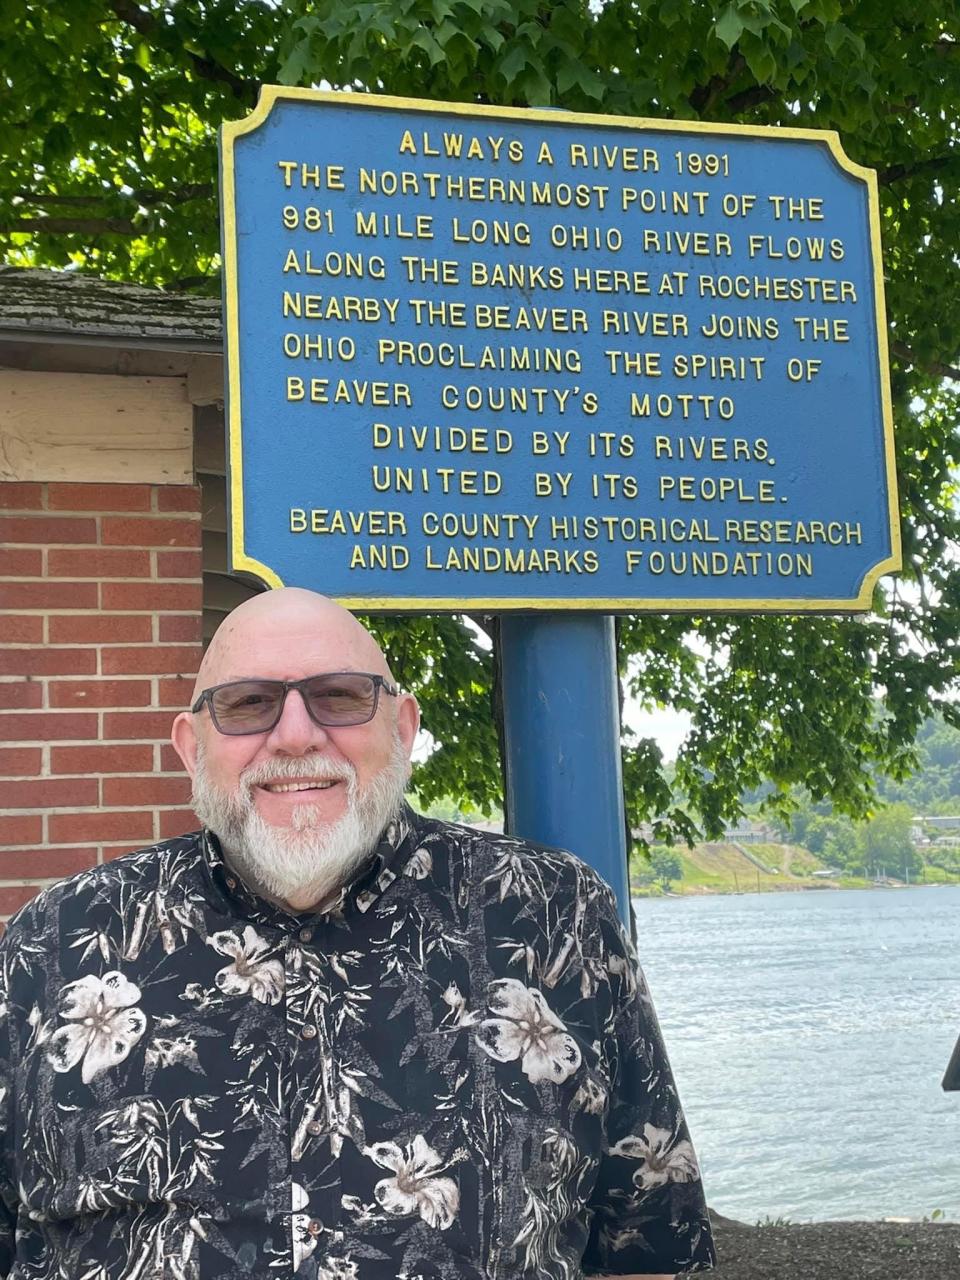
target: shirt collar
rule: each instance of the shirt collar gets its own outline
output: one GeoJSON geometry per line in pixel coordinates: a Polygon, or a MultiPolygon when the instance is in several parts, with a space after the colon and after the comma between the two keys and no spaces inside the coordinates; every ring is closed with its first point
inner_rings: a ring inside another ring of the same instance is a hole
{"type": "Polygon", "coordinates": [[[405,803],[396,818],[387,825],[370,857],[350,882],[342,888],[337,899],[322,912],[291,913],[261,897],[240,877],[227,861],[215,832],[204,828],[201,834],[201,854],[205,878],[213,897],[223,909],[250,922],[290,932],[300,929],[305,918],[317,916],[334,920],[348,918],[368,912],[403,871],[418,844],[421,818],[405,803]]]}

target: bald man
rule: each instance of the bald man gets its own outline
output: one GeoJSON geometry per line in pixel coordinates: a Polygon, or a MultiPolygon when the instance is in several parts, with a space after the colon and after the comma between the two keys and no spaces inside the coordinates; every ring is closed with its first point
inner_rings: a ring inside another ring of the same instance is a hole
{"type": "Polygon", "coordinates": [[[584,1275],[667,1276],[709,1268],[714,1258],[700,1178],[655,1019],[609,891],[589,868],[568,854],[423,818],[403,803],[419,712],[369,635],[348,612],[312,593],[289,589],[260,595],[229,615],[203,659],[190,710],[177,715],[171,737],[192,781],[201,830],[118,859],[44,891],[12,921],[0,947],[2,1111],[0,1275],[38,1280],[232,1280],[249,1276],[296,1280],[575,1280],[584,1275]]]}

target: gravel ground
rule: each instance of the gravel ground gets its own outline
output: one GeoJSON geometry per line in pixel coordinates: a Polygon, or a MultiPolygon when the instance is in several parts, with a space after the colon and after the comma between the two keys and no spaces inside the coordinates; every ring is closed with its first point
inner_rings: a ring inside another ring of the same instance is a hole
{"type": "Polygon", "coordinates": [[[960,1223],[827,1222],[802,1225],[747,1226],[722,1219],[714,1223],[720,1266],[711,1275],[720,1280],[960,1280],[960,1223]]]}

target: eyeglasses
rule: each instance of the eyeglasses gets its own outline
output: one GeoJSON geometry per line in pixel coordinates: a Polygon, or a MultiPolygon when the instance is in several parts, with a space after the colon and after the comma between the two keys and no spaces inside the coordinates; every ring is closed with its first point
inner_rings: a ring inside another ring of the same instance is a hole
{"type": "Polygon", "coordinates": [[[299,690],[312,722],[323,727],[355,726],[368,722],[376,715],[381,688],[388,696],[397,696],[401,690],[378,675],[353,671],[321,674],[290,682],[267,679],[247,679],[215,686],[203,691],[190,709],[197,714],[206,702],[215,728],[223,735],[238,735],[261,733],[271,731],[280,720],[288,691],[299,690]]]}

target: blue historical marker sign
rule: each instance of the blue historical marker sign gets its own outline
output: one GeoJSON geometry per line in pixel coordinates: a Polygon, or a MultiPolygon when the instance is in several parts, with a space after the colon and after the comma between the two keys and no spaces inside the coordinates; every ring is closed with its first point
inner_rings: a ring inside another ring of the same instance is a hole
{"type": "Polygon", "coordinates": [[[864,610],[879,575],[900,567],[875,178],[846,158],[834,133],[654,121],[267,88],[252,116],[222,130],[232,567],[269,583],[317,587],[355,608],[393,610],[864,610]]]}

